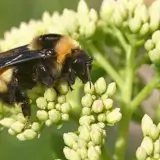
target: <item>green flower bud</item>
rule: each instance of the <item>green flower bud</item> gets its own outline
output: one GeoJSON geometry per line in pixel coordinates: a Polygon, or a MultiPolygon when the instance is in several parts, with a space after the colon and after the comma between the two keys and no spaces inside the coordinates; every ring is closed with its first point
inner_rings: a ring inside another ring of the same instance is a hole
{"type": "Polygon", "coordinates": [[[81,160],[80,155],[78,153],[71,149],[67,147],[66,146],[63,150],[65,157],[70,160],[81,160]]]}
{"type": "Polygon", "coordinates": [[[148,53],[151,60],[151,61],[155,63],[155,62],[159,62],[160,60],[160,53],[159,52],[156,48],[150,51],[148,52],[150,53],[148,53]]]}
{"type": "Polygon", "coordinates": [[[97,118],[99,122],[105,122],[106,121],[106,117],[105,113],[102,113],[98,115],[97,118]]]}
{"type": "Polygon", "coordinates": [[[115,3],[117,3],[113,0],[108,0],[110,1],[106,0],[103,0],[100,10],[100,16],[104,21],[108,21],[108,18],[112,17],[112,14],[114,13],[115,7],[115,3]]]}
{"type": "Polygon", "coordinates": [[[96,96],[94,95],[92,95],[92,99],[95,100],[96,100],[96,96]]]}
{"type": "Polygon", "coordinates": [[[35,101],[39,96],[31,90],[27,91],[27,96],[28,96],[30,100],[35,101]]]}
{"type": "Polygon", "coordinates": [[[154,42],[150,39],[151,40],[147,40],[145,44],[145,48],[147,51],[151,50],[155,47],[154,42]]]}
{"type": "Polygon", "coordinates": [[[154,143],[154,154],[160,154],[160,140],[158,138],[154,143]]]}
{"type": "Polygon", "coordinates": [[[159,160],[160,159],[160,155],[157,153],[153,155],[153,159],[155,160],[159,160]]]}
{"type": "Polygon", "coordinates": [[[90,115],[91,113],[91,109],[87,107],[83,107],[85,108],[82,108],[82,115],[90,115]]]}
{"type": "Polygon", "coordinates": [[[69,119],[69,115],[65,113],[61,115],[61,119],[64,121],[68,121],[69,119]]]}
{"type": "Polygon", "coordinates": [[[44,93],[44,87],[40,85],[37,85],[31,90],[35,93],[41,95],[44,93]]]}
{"type": "Polygon", "coordinates": [[[36,131],[36,132],[40,130],[41,127],[39,123],[37,122],[33,122],[31,128],[32,130],[36,131]]]}
{"type": "Polygon", "coordinates": [[[99,154],[95,148],[96,147],[90,146],[88,150],[88,156],[89,160],[99,160],[100,159],[100,155],[99,154]]]}
{"type": "Polygon", "coordinates": [[[98,15],[96,10],[92,8],[91,8],[89,12],[88,16],[90,20],[91,21],[92,21],[96,22],[98,19],[98,15]]]}
{"type": "Polygon", "coordinates": [[[106,117],[106,121],[111,125],[113,125],[117,122],[121,120],[122,116],[122,114],[120,112],[120,108],[115,108],[115,109],[108,113],[107,113],[106,117]]]}
{"type": "Polygon", "coordinates": [[[61,106],[61,112],[64,113],[69,113],[71,110],[72,109],[70,103],[66,102],[67,103],[63,103],[61,106]]]}
{"type": "Polygon", "coordinates": [[[50,110],[55,108],[55,102],[49,102],[47,106],[47,109],[50,110]]]}
{"type": "Polygon", "coordinates": [[[79,122],[81,126],[84,125],[90,125],[94,120],[95,119],[91,116],[85,116],[87,115],[83,116],[79,119],[79,122]]]}
{"type": "Polygon", "coordinates": [[[78,138],[78,144],[79,148],[87,148],[87,143],[84,139],[78,138]]]}
{"type": "Polygon", "coordinates": [[[77,151],[81,158],[82,159],[86,159],[87,157],[87,149],[85,148],[79,148],[77,151]]]}
{"type": "Polygon", "coordinates": [[[30,129],[26,129],[23,133],[24,137],[28,140],[35,139],[33,138],[37,137],[37,134],[34,130],[30,129]]]}
{"type": "Polygon", "coordinates": [[[50,102],[51,101],[52,101],[56,100],[57,96],[57,95],[56,91],[52,88],[48,88],[45,90],[44,97],[45,99],[50,102]]]}
{"type": "Polygon", "coordinates": [[[93,103],[92,107],[92,111],[95,113],[99,113],[103,112],[104,108],[103,101],[101,100],[95,100],[93,103]]]}
{"type": "Polygon", "coordinates": [[[153,10],[155,11],[151,11],[149,12],[150,16],[150,30],[153,31],[157,30],[159,27],[159,21],[160,19],[159,10],[153,10]]]}
{"type": "Polygon", "coordinates": [[[113,96],[114,92],[115,94],[116,88],[116,84],[117,83],[113,82],[109,84],[107,88],[106,94],[110,97],[113,96]]]}
{"type": "Polygon", "coordinates": [[[68,147],[64,147],[63,152],[65,156],[68,160],[71,158],[71,149],[68,147]]]}
{"type": "Polygon", "coordinates": [[[149,24],[148,23],[144,23],[141,28],[140,31],[140,35],[143,36],[147,34],[149,32],[150,28],[149,24]]]}
{"type": "Polygon", "coordinates": [[[144,23],[148,22],[149,18],[148,10],[145,4],[141,4],[143,5],[138,5],[135,9],[135,16],[139,17],[138,16],[141,18],[141,19],[143,23],[144,23]]]}
{"type": "Polygon", "coordinates": [[[137,33],[141,27],[141,21],[140,17],[136,17],[132,18],[129,22],[129,27],[132,33],[137,33]]]}
{"type": "Polygon", "coordinates": [[[147,155],[151,155],[153,152],[153,142],[151,138],[147,137],[145,137],[142,142],[141,145],[141,147],[145,148],[144,149],[147,154],[147,155]]]}
{"type": "Polygon", "coordinates": [[[105,92],[101,97],[102,100],[106,100],[108,97],[108,96],[105,92]]]}
{"type": "Polygon", "coordinates": [[[78,14],[83,16],[84,14],[85,16],[88,15],[89,11],[89,9],[86,2],[84,0],[80,0],[79,4],[78,5],[77,10],[78,14]]]}
{"type": "Polygon", "coordinates": [[[18,121],[17,121],[13,123],[10,127],[14,132],[19,133],[24,129],[25,125],[22,123],[18,121]]]}
{"type": "Polygon", "coordinates": [[[22,123],[25,123],[27,120],[23,115],[22,113],[18,113],[16,116],[16,120],[22,123]]]}
{"type": "Polygon", "coordinates": [[[48,115],[47,111],[43,110],[38,110],[36,115],[37,117],[40,121],[44,121],[48,119],[48,115]]]}
{"type": "Polygon", "coordinates": [[[93,83],[89,82],[87,82],[84,86],[84,92],[87,94],[94,94],[94,87],[93,83]]]}
{"type": "Polygon", "coordinates": [[[149,134],[152,139],[155,140],[157,139],[159,135],[159,131],[157,127],[155,127],[157,126],[153,124],[150,129],[151,129],[150,132],[150,134],[149,134]]]}
{"type": "Polygon", "coordinates": [[[160,53],[160,41],[156,43],[156,48],[160,53]]]}
{"type": "Polygon", "coordinates": [[[96,151],[100,154],[98,155],[101,155],[101,147],[99,146],[95,146],[96,151]]]}
{"type": "Polygon", "coordinates": [[[17,133],[13,130],[10,128],[9,127],[8,132],[10,135],[16,135],[17,133]]]}
{"type": "Polygon", "coordinates": [[[56,110],[61,111],[61,104],[57,103],[55,106],[56,110]]]}
{"type": "Polygon", "coordinates": [[[45,109],[47,106],[47,102],[45,98],[43,97],[39,97],[36,101],[37,107],[40,109],[45,109]]]}
{"type": "Polygon", "coordinates": [[[59,94],[64,95],[66,95],[69,91],[69,86],[67,82],[68,81],[62,81],[58,82],[58,84],[56,86],[56,88],[59,94]]]}
{"type": "Polygon", "coordinates": [[[142,119],[142,122],[141,123],[143,135],[146,136],[150,135],[151,127],[153,124],[153,122],[151,118],[146,114],[145,114],[142,119]]]}
{"type": "Polygon", "coordinates": [[[96,145],[101,145],[102,143],[103,136],[101,132],[99,131],[101,130],[93,129],[92,129],[90,133],[91,141],[96,145]]]}
{"type": "Polygon", "coordinates": [[[96,81],[94,85],[95,87],[95,91],[96,93],[101,95],[102,94],[106,91],[107,87],[105,79],[102,77],[100,78],[96,81]]]}
{"type": "Polygon", "coordinates": [[[146,160],[147,156],[147,155],[143,147],[139,147],[136,152],[136,156],[138,160],[146,160]]]}
{"type": "Polygon", "coordinates": [[[78,145],[77,143],[74,143],[72,149],[77,151],[79,146],[78,145]]]}
{"type": "Polygon", "coordinates": [[[103,103],[106,110],[108,110],[112,108],[113,104],[113,100],[109,98],[105,99],[107,100],[103,100],[103,103]]]}
{"type": "Polygon", "coordinates": [[[87,95],[83,96],[81,100],[82,106],[87,107],[91,107],[91,106],[93,102],[92,96],[89,94],[85,94],[87,95]]]}
{"type": "Polygon", "coordinates": [[[160,132],[160,123],[158,123],[157,127],[159,130],[160,132]]]}
{"type": "Polygon", "coordinates": [[[48,112],[49,116],[49,119],[54,123],[58,123],[60,121],[61,117],[61,116],[60,112],[54,109],[53,109],[48,112]]]}
{"type": "Polygon", "coordinates": [[[152,35],[152,39],[154,43],[155,43],[159,42],[160,38],[160,30],[155,31],[152,35]]]}
{"type": "Polygon", "coordinates": [[[122,26],[123,21],[123,17],[122,16],[119,12],[120,11],[116,10],[115,11],[113,15],[113,21],[115,25],[119,27],[122,26]]]}
{"type": "Polygon", "coordinates": [[[49,127],[53,124],[53,121],[49,119],[45,121],[45,125],[49,127]]]}
{"type": "Polygon", "coordinates": [[[10,127],[16,120],[12,118],[2,118],[4,119],[0,120],[0,124],[5,127],[10,128],[10,127]]]}
{"type": "Polygon", "coordinates": [[[20,134],[16,134],[18,135],[16,136],[18,140],[23,141],[25,141],[27,139],[25,138],[23,133],[18,133],[20,134]]]}
{"type": "Polygon", "coordinates": [[[75,133],[69,132],[71,133],[64,133],[63,135],[64,143],[71,148],[73,147],[73,144],[77,142],[78,137],[75,133]]]}
{"type": "Polygon", "coordinates": [[[90,130],[89,126],[84,125],[82,126],[81,126],[80,130],[79,137],[87,142],[91,141],[90,140],[90,130]]]}
{"type": "Polygon", "coordinates": [[[89,143],[88,141],[88,148],[92,146],[96,146],[95,145],[91,140],[89,143]]]}
{"type": "Polygon", "coordinates": [[[58,104],[59,102],[61,104],[66,102],[66,97],[63,95],[61,95],[57,97],[58,104]]]}
{"type": "Polygon", "coordinates": [[[106,128],[105,127],[105,123],[101,122],[98,122],[97,125],[102,129],[106,128]]]}

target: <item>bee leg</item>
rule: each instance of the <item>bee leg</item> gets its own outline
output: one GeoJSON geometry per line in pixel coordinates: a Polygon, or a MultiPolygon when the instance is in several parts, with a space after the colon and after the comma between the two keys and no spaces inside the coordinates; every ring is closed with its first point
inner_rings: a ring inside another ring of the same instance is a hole
{"type": "Polygon", "coordinates": [[[46,68],[45,65],[44,66],[41,62],[40,64],[36,65],[34,69],[34,73],[33,78],[34,81],[46,86],[49,87],[53,86],[54,80],[46,68]]]}
{"type": "Polygon", "coordinates": [[[17,86],[15,94],[16,98],[16,102],[21,103],[21,106],[22,112],[25,118],[26,117],[30,117],[31,115],[31,111],[29,103],[29,98],[28,100],[27,96],[24,91],[23,91],[18,87],[17,86]]]}

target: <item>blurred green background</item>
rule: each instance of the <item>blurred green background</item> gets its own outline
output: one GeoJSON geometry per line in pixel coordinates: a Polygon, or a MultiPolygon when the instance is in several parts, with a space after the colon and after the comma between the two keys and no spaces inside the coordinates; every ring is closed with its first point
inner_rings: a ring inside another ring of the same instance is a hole
{"type": "MultiPolygon", "coordinates": [[[[62,154],[63,140],[62,136],[63,132],[75,131],[77,126],[73,122],[69,122],[63,126],[60,130],[56,130],[56,128],[44,129],[44,130],[39,139],[34,140],[26,142],[21,142],[17,140],[15,136],[12,136],[7,133],[7,130],[0,131],[0,160],[45,160],[52,160],[58,158],[65,159],[62,154]]],[[[19,27],[21,21],[27,22],[31,19],[41,19],[43,12],[47,11],[52,14],[55,10],[56,11],[62,12],[64,8],[67,8],[76,10],[79,0],[22,0],[17,0],[13,1],[9,0],[1,0],[0,3],[0,39],[2,39],[4,35],[4,32],[10,30],[11,27],[19,27]]],[[[98,11],[101,3],[101,0],[97,1],[98,0],[87,0],[89,7],[96,8],[98,11]]]]}

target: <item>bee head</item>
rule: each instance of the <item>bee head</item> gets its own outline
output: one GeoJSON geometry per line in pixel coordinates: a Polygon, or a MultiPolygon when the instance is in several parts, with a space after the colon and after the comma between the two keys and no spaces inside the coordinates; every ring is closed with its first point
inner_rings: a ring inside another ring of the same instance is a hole
{"type": "Polygon", "coordinates": [[[91,81],[90,74],[92,62],[93,59],[86,54],[83,50],[79,49],[74,49],[73,51],[72,68],[76,75],[77,76],[81,79],[83,83],[85,83],[89,81],[90,83],[91,81]]]}

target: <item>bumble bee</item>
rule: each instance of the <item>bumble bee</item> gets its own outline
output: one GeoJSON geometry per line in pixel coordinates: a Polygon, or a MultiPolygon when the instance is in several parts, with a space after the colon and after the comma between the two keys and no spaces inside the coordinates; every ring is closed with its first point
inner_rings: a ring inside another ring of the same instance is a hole
{"type": "Polygon", "coordinates": [[[46,34],[44,35],[38,36],[33,39],[32,42],[26,45],[15,48],[8,51],[2,52],[0,54],[0,99],[9,104],[19,103],[21,104],[22,112],[25,117],[31,115],[30,107],[28,98],[25,91],[32,88],[37,84],[44,85],[48,87],[53,87],[54,85],[59,79],[64,78],[70,85],[74,84],[76,77],[79,77],[83,83],[90,81],[90,74],[91,68],[92,58],[87,55],[81,48],[77,41],[68,36],[57,34],[46,34]]]}

